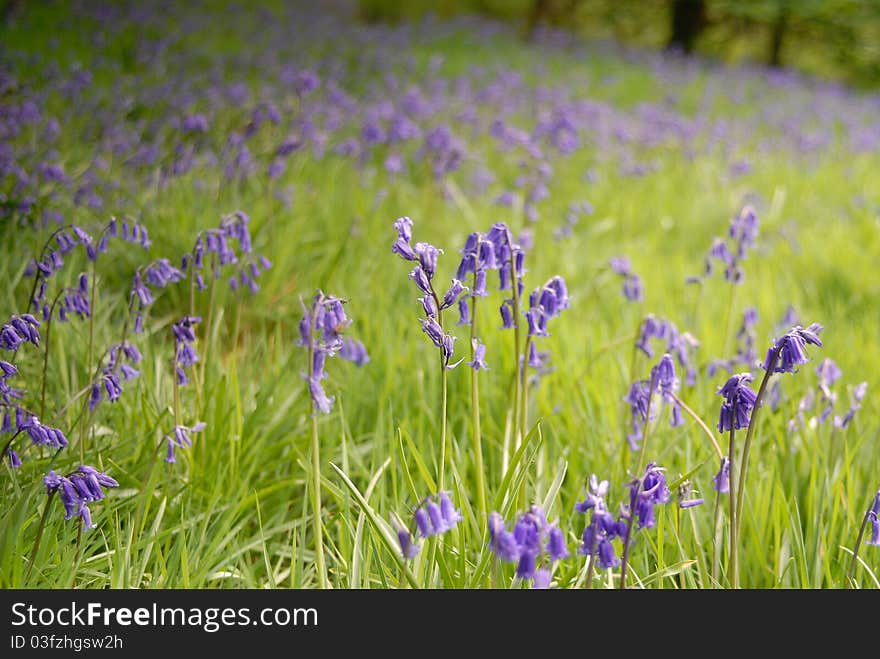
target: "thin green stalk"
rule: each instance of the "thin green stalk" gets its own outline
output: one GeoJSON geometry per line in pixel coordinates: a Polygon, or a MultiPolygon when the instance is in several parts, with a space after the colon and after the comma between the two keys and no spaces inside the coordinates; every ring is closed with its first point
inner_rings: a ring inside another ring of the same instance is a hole
{"type": "Polygon", "coordinates": [[[56,491],[49,492],[39,524],[31,552],[31,558],[24,580],[26,584],[35,564],[37,555],[48,516],[49,510],[56,491]]]}
{"type": "MultiPolygon", "coordinates": [[[[476,478],[476,491],[478,511],[480,516],[480,529],[484,531],[487,523],[486,480],[483,464],[481,433],[481,420],[478,371],[472,367],[471,372],[471,403],[474,460],[474,467],[476,478]]],[[[477,296],[471,296],[471,329],[470,333],[471,345],[471,357],[472,363],[476,358],[476,322],[477,296]]],[[[474,277],[474,289],[476,286],[476,271],[474,277]]]]}
{"type": "MultiPolygon", "coordinates": [[[[94,359],[94,329],[95,319],[97,283],[96,280],[97,258],[92,264],[92,272],[90,297],[91,311],[89,318],[88,360],[86,370],[87,375],[94,359]]],[[[81,426],[80,453],[80,461],[84,464],[85,447],[85,443],[88,437],[88,433],[89,425],[81,426]]]]}
{"type": "Polygon", "coordinates": [[[321,484],[318,427],[317,422],[317,417],[314,412],[311,417],[312,488],[311,487],[315,544],[316,570],[320,589],[328,589],[328,583],[323,544],[323,535],[321,493],[321,484]]]}
{"type": "Polygon", "coordinates": [[[694,410],[687,405],[675,394],[670,392],[670,394],[674,402],[682,408],[698,425],[710,441],[719,459],[723,458],[723,453],[714,435],[708,426],[694,410]]]}
{"type": "MultiPolygon", "coordinates": [[[[850,566],[848,570],[846,588],[852,588],[854,581],[855,570],[857,565],[858,555],[863,538],[865,530],[869,521],[874,514],[873,505],[869,505],[863,518],[853,551],[850,566]]],[[[880,491],[875,498],[880,496],[880,491]]]]}
{"type": "Polygon", "coordinates": [[[731,284],[731,292],[726,314],[724,339],[721,354],[726,355],[728,354],[728,350],[731,332],[731,326],[733,315],[733,309],[735,301],[737,286],[736,284],[731,284]]]}
{"type": "MultiPolygon", "coordinates": [[[[321,483],[318,426],[316,413],[313,409],[311,416],[311,445],[312,467],[311,496],[313,519],[313,528],[315,547],[316,570],[320,589],[328,589],[328,582],[323,543],[323,535],[321,489],[321,483]]],[[[311,375],[314,366],[316,322],[316,314],[311,312],[311,327],[308,345],[308,371],[311,375]]]]}
{"type": "Polygon", "coordinates": [[[77,537],[75,542],[76,550],[71,573],[71,580],[69,588],[74,588],[76,584],[76,578],[78,567],[82,552],[82,535],[84,523],[82,517],[80,517],[78,525],[77,537]]]}
{"type": "MultiPolygon", "coordinates": [[[[635,492],[631,497],[631,501],[637,501],[640,494],[643,483],[643,479],[641,473],[643,468],[648,436],[648,430],[650,423],[650,413],[654,390],[656,386],[656,375],[652,374],[649,385],[650,392],[646,408],[642,442],[636,472],[638,474],[635,486],[635,492]]],[[[629,517],[626,532],[623,543],[623,554],[621,563],[620,588],[622,590],[626,588],[626,580],[631,544],[632,529],[635,517],[635,511],[630,505],[629,517]]]]}
{"type": "MultiPolygon", "coordinates": [[[[764,398],[770,378],[775,368],[782,347],[781,343],[772,353],[767,362],[767,367],[756,397],[751,415],[743,448],[739,479],[737,484],[736,519],[737,526],[741,524],[745,487],[745,480],[747,473],[749,452],[756,426],[756,420],[764,398]]],[[[731,497],[733,497],[734,478],[733,465],[733,454],[729,456],[731,463],[731,497]]],[[[739,528],[737,528],[737,537],[739,534],[739,528]]]]}
{"type": "Polygon", "coordinates": [[[441,435],[440,439],[441,445],[441,453],[439,469],[438,487],[440,492],[445,490],[445,469],[447,458],[447,404],[448,398],[447,383],[448,377],[445,358],[441,355],[441,435]]]}
{"type": "Polygon", "coordinates": [[[712,577],[714,583],[718,583],[720,567],[720,547],[719,538],[720,516],[721,512],[720,499],[721,493],[716,491],[713,516],[713,534],[712,577]]]}
{"type": "MultiPolygon", "coordinates": [[[[736,499],[735,452],[735,418],[731,418],[731,423],[729,445],[729,509],[730,523],[729,540],[729,577],[734,589],[739,589],[738,538],[738,513],[736,499]]],[[[731,417],[736,412],[737,397],[735,394],[731,408],[731,417]]]]}

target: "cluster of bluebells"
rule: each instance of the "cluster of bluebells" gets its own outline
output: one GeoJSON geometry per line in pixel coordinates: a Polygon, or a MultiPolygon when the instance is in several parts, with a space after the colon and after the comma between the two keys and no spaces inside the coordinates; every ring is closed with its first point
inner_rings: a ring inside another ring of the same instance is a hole
{"type": "Polygon", "coordinates": [[[344,310],[344,301],[332,295],[325,295],[320,289],[313,299],[311,306],[307,306],[302,302],[303,316],[299,324],[299,345],[307,348],[311,356],[308,373],[304,376],[308,383],[309,390],[315,409],[323,413],[330,413],[334,398],[327,396],[321,381],[326,377],[325,366],[326,359],[338,355],[360,366],[368,362],[369,358],[365,347],[358,341],[343,339],[342,333],[351,323],[344,310]]]}
{"type": "Polygon", "coordinates": [[[609,481],[605,480],[599,482],[595,474],[590,476],[589,489],[585,500],[575,505],[575,512],[586,514],[592,510],[590,522],[585,526],[582,536],[582,543],[578,550],[580,554],[590,557],[594,560],[600,569],[610,569],[619,565],[620,561],[615,552],[612,540],[625,537],[626,533],[626,523],[618,520],[608,511],[605,498],[609,488],[609,481]]]}
{"type": "Polygon", "coordinates": [[[450,497],[449,492],[441,492],[437,495],[426,497],[413,512],[413,523],[415,527],[415,532],[404,526],[398,527],[398,539],[404,560],[414,558],[420,550],[419,538],[426,538],[443,534],[454,528],[463,518],[460,510],[456,509],[450,497]]]}
{"type": "Polygon", "coordinates": [[[24,313],[26,314],[14,315],[5,323],[0,328],[0,349],[16,352],[23,343],[30,343],[35,346],[39,346],[40,340],[40,336],[37,329],[41,323],[32,314],[24,313]]]}
{"type": "MultiPolygon", "coordinates": [[[[81,320],[91,316],[91,305],[89,297],[89,284],[87,275],[83,273],[78,277],[78,283],[76,287],[67,287],[62,290],[58,312],[58,320],[65,323],[72,314],[77,314],[81,320]]],[[[44,305],[43,310],[43,317],[46,322],[50,320],[51,309],[44,305]]]]}
{"type": "Polygon", "coordinates": [[[718,390],[717,394],[725,397],[720,410],[719,421],[717,426],[719,433],[748,427],[756,401],[757,394],[749,387],[749,383],[753,381],[753,377],[750,373],[744,372],[730,377],[722,387],[718,390]]]}
{"type": "Polygon", "coordinates": [[[98,379],[91,385],[89,407],[92,411],[106,398],[110,402],[116,402],[123,391],[122,382],[136,379],[141,374],[134,366],[142,360],[142,355],[136,346],[129,342],[113,344],[108,351],[107,363],[102,366],[98,379]]]}
{"type": "MultiPolygon", "coordinates": [[[[529,297],[529,309],[525,313],[528,326],[528,335],[530,339],[549,336],[547,329],[547,323],[551,318],[559,316],[563,310],[569,308],[569,299],[566,284],[562,277],[557,275],[553,277],[541,288],[534,290],[529,297]]],[[[547,353],[538,351],[534,341],[530,340],[529,344],[528,365],[536,369],[539,375],[548,372],[547,362],[549,357],[547,353]]]]}
{"type": "Polygon", "coordinates": [[[172,331],[175,342],[175,350],[174,365],[177,385],[186,385],[189,381],[186,370],[199,360],[194,348],[195,338],[194,326],[201,321],[201,317],[195,316],[185,316],[173,324],[172,331]]]}
{"type": "Polygon", "coordinates": [[[207,425],[203,422],[199,422],[192,426],[175,425],[172,431],[164,436],[167,447],[167,451],[165,461],[169,463],[176,463],[175,448],[180,448],[184,449],[192,446],[191,434],[202,432],[207,425]]]}
{"type": "Polygon", "coordinates": [[[629,506],[621,511],[621,517],[629,522],[631,514],[636,516],[638,529],[651,528],[656,525],[655,506],[669,502],[670,494],[663,468],[659,467],[654,463],[649,463],[642,477],[634,480],[630,485],[629,506]]]}
{"type": "Polygon", "coordinates": [[[665,342],[665,352],[674,355],[679,365],[686,373],[686,382],[688,386],[693,386],[696,381],[697,370],[692,358],[692,353],[699,345],[699,341],[688,332],[680,332],[676,325],[671,321],[657,318],[653,314],[649,314],[643,320],[635,346],[650,358],[654,356],[654,352],[651,342],[656,339],[665,342]]]}
{"type": "MultiPolygon", "coordinates": [[[[4,408],[0,421],[0,434],[15,434],[12,439],[19,434],[24,433],[30,438],[33,445],[59,450],[68,446],[68,441],[62,429],[43,424],[37,416],[13,402],[20,397],[22,392],[18,390],[13,390],[6,385],[4,377],[0,377],[0,408],[4,408]]],[[[18,453],[13,449],[11,440],[6,443],[3,453],[13,468],[18,468],[22,463],[18,453]]],[[[13,365],[0,361],[0,368],[4,373],[12,371],[8,367],[13,365]]]]}
{"type": "Polygon", "coordinates": [[[505,562],[516,563],[516,577],[523,580],[532,580],[534,588],[546,588],[550,586],[552,564],[569,556],[564,534],[556,524],[548,521],[541,507],[532,504],[529,510],[520,515],[513,525],[512,531],[508,529],[503,517],[497,511],[489,514],[489,548],[497,558],[505,562]]]}
{"type": "Polygon", "coordinates": [[[623,279],[622,293],[627,300],[634,302],[641,302],[644,298],[644,291],[642,281],[640,277],[632,271],[629,259],[625,257],[612,257],[609,262],[612,271],[623,279]]]}
{"type": "Polygon", "coordinates": [[[65,509],[65,519],[70,519],[77,516],[81,518],[83,528],[88,529],[97,527],[92,521],[91,512],[88,506],[89,503],[103,499],[105,495],[103,488],[118,487],[118,481],[88,465],[81,465],[77,470],[62,477],[51,470],[43,479],[49,495],[58,492],[65,509]]]}
{"type": "MultiPolygon", "coordinates": [[[[25,269],[25,276],[37,275],[33,296],[30,302],[35,313],[41,311],[46,320],[50,315],[50,308],[46,300],[48,281],[64,264],[64,258],[78,246],[84,247],[88,260],[96,261],[99,254],[107,253],[110,238],[119,238],[127,242],[136,243],[148,250],[151,244],[146,227],[126,219],[120,223],[114,216],[101,233],[97,243],[90,234],[80,227],[74,225],[62,227],[54,233],[54,245],[50,242],[43,251],[43,256],[38,260],[32,260],[25,269]]],[[[82,286],[82,278],[80,278],[80,295],[86,301],[73,299],[66,306],[71,308],[62,308],[59,319],[64,320],[63,313],[73,311],[87,314],[82,308],[88,308],[87,290],[82,286]]],[[[77,289],[68,289],[74,295],[77,289]]]]}
{"type": "Polygon", "coordinates": [[[407,261],[416,262],[415,268],[409,274],[423,296],[419,298],[425,315],[421,322],[423,331],[440,351],[445,366],[451,368],[458,364],[449,364],[454,351],[455,336],[445,333],[440,322],[440,313],[456,304],[463,293],[467,290],[460,279],[454,278],[450,287],[441,299],[436,293],[433,283],[436,272],[438,256],[443,251],[430,244],[422,242],[412,244],[412,220],[408,217],[401,217],[394,222],[394,228],[397,232],[398,236],[392,247],[392,252],[397,254],[407,261]]]}
{"type": "Polygon", "coordinates": [[[172,265],[167,258],[161,258],[140,269],[135,273],[131,290],[131,298],[136,303],[135,312],[134,333],[141,333],[143,329],[143,317],[146,310],[155,300],[153,290],[163,289],[170,284],[182,281],[185,277],[184,273],[172,265]]]}
{"type": "Polygon", "coordinates": [[[221,276],[222,268],[229,265],[238,265],[237,272],[229,276],[227,283],[232,290],[247,288],[255,294],[259,289],[257,280],[262,273],[271,267],[271,263],[266,257],[254,254],[249,227],[250,217],[240,210],[224,216],[219,227],[201,231],[191,252],[183,256],[180,269],[185,272],[192,269],[196,286],[203,291],[207,286],[203,272],[206,266],[206,259],[211,257],[212,275],[216,280],[221,276]]]}
{"type": "Polygon", "coordinates": [[[755,209],[747,204],[730,222],[727,239],[715,238],[706,258],[703,277],[688,277],[688,283],[697,282],[713,273],[715,260],[724,267],[724,276],[727,281],[737,284],[742,281],[744,274],[742,263],[747,256],[748,250],[754,246],[758,233],[758,219],[755,209]]]}
{"type": "Polygon", "coordinates": [[[722,368],[732,375],[738,366],[753,368],[759,359],[756,348],[756,335],[755,328],[758,318],[758,314],[756,308],[749,308],[744,311],[742,323],[736,334],[737,346],[737,353],[731,358],[711,360],[707,368],[707,373],[712,378],[722,368]]]}
{"type": "Polygon", "coordinates": [[[797,367],[809,361],[805,348],[806,344],[822,346],[822,342],[818,335],[824,327],[820,324],[814,323],[805,329],[798,324],[779,338],[769,347],[763,365],[764,370],[776,373],[797,373],[797,367]]]}
{"type": "Polygon", "coordinates": [[[667,352],[652,369],[649,379],[634,381],[623,400],[630,405],[631,421],[631,428],[627,435],[627,439],[632,449],[636,450],[642,437],[644,424],[656,418],[656,411],[652,403],[652,398],[655,394],[659,394],[663,403],[671,408],[670,419],[670,425],[674,428],[683,424],[683,420],[681,408],[677,401],[677,393],[681,383],[676,375],[674,360],[667,352]]]}

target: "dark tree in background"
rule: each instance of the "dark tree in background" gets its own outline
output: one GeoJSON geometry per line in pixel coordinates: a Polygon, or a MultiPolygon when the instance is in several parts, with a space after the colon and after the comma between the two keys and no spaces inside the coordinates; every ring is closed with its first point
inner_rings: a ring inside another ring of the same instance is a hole
{"type": "Polygon", "coordinates": [[[706,0],[672,0],[671,7],[671,34],[667,47],[689,54],[693,52],[696,40],[706,25],[706,0]]]}
{"type": "Polygon", "coordinates": [[[787,3],[780,3],[772,27],[771,37],[767,60],[769,66],[778,67],[782,66],[782,51],[783,43],[788,24],[789,14],[787,3]]]}

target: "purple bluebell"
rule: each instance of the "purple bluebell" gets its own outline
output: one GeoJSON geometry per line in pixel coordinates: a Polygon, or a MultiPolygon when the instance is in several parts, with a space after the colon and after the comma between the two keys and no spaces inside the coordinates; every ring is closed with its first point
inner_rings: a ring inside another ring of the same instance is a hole
{"type": "Polygon", "coordinates": [[[564,535],[555,523],[549,523],[540,506],[532,505],[529,510],[519,516],[514,525],[512,531],[508,531],[503,518],[496,512],[492,512],[489,517],[489,548],[498,559],[507,562],[516,563],[516,576],[523,580],[537,580],[540,587],[542,578],[539,571],[549,569],[550,564],[569,556],[564,535]]]}
{"type": "Polygon", "coordinates": [[[500,311],[502,322],[502,329],[510,329],[515,328],[513,316],[513,301],[510,299],[505,299],[500,307],[500,311]]]}
{"type": "Polygon", "coordinates": [[[689,480],[685,480],[680,485],[678,491],[678,505],[680,509],[686,509],[698,506],[704,504],[704,499],[697,497],[692,498],[693,486],[689,480]]]}
{"type": "Polygon", "coordinates": [[[461,281],[453,278],[451,286],[444,295],[441,301],[440,308],[441,311],[451,307],[455,304],[463,292],[467,291],[467,287],[464,286],[461,281]]]}
{"type": "Polygon", "coordinates": [[[482,370],[488,370],[489,368],[485,361],[486,345],[482,343],[475,337],[472,341],[472,347],[474,356],[473,360],[466,363],[472,368],[477,371],[482,370]]]}
{"type": "Polygon", "coordinates": [[[398,540],[403,558],[406,559],[413,559],[419,552],[420,546],[413,541],[413,537],[410,531],[404,528],[398,528],[397,533],[398,540]]]}
{"type": "Polygon", "coordinates": [[[173,324],[172,331],[175,341],[175,351],[174,366],[178,385],[186,385],[190,381],[185,371],[199,360],[194,348],[196,337],[194,331],[194,325],[202,321],[199,316],[186,316],[173,324]]]}
{"type": "Polygon", "coordinates": [[[32,314],[26,313],[24,314],[14,315],[5,323],[0,328],[0,348],[11,351],[17,351],[20,346],[25,343],[30,343],[35,346],[39,346],[40,340],[40,336],[36,328],[41,324],[32,314]]]}
{"type": "Polygon", "coordinates": [[[328,397],[321,383],[321,379],[325,378],[324,367],[326,359],[345,352],[344,358],[360,366],[369,361],[366,349],[360,342],[346,343],[341,334],[351,323],[344,310],[344,300],[331,295],[326,295],[319,289],[309,307],[302,301],[303,315],[299,323],[299,345],[307,348],[311,355],[308,373],[304,375],[314,407],[321,413],[330,413],[334,398],[328,397]]]}
{"type": "Polygon", "coordinates": [[[171,432],[164,436],[167,447],[166,462],[171,463],[176,463],[175,448],[180,448],[184,449],[192,446],[192,440],[191,435],[202,432],[206,427],[206,423],[199,422],[190,427],[182,425],[175,425],[171,432]]]}
{"type": "MultiPolygon", "coordinates": [[[[648,421],[649,402],[652,395],[652,390],[650,381],[646,380],[639,380],[632,383],[627,394],[623,400],[630,405],[631,421],[632,428],[626,436],[632,450],[637,450],[642,437],[643,424],[648,421]]],[[[651,409],[651,419],[655,417],[655,412],[651,409]]]]}
{"type": "Polygon", "coordinates": [[[633,481],[630,486],[630,495],[629,510],[631,515],[633,511],[638,519],[638,528],[652,528],[656,523],[654,509],[656,505],[668,502],[670,494],[663,470],[654,463],[649,463],[642,477],[633,481]]]}
{"type": "Polygon", "coordinates": [[[65,509],[65,519],[69,520],[77,515],[82,519],[83,528],[88,529],[96,527],[91,518],[91,512],[87,504],[105,498],[104,488],[118,487],[119,483],[115,479],[89,465],[81,465],[77,470],[62,477],[51,470],[43,479],[48,495],[58,492],[65,509]]]}
{"type": "Polygon", "coordinates": [[[740,429],[748,426],[757,395],[747,384],[754,380],[750,373],[742,373],[731,376],[727,381],[716,393],[723,396],[725,400],[721,407],[718,425],[718,432],[723,433],[731,429],[740,429]]]}
{"type": "Polygon", "coordinates": [[[47,447],[57,449],[62,449],[68,446],[68,440],[64,434],[60,429],[43,424],[37,416],[24,412],[22,408],[16,408],[16,426],[19,431],[25,431],[32,441],[34,445],[47,447]]]}
{"type": "Polygon", "coordinates": [[[818,335],[824,328],[821,324],[815,323],[806,328],[798,325],[776,340],[768,350],[763,366],[764,370],[769,370],[776,373],[795,373],[798,366],[809,362],[805,349],[806,344],[822,346],[822,342],[818,335]]]}
{"type": "Polygon", "coordinates": [[[730,462],[728,456],[723,456],[721,459],[721,463],[719,471],[713,478],[713,489],[720,493],[725,493],[729,492],[730,462]]]}
{"type": "MultiPolygon", "coordinates": [[[[422,500],[413,512],[413,519],[417,535],[425,538],[446,533],[456,527],[463,518],[460,511],[455,508],[448,492],[442,492],[437,495],[431,495],[422,500]]],[[[405,558],[411,558],[418,551],[418,547],[414,544],[418,538],[407,537],[408,543],[406,547],[399,534],[402,552],[405,558]],[[416,546],[411,556],[407,556],[408,547],[416,546]]]]}
{"type": "Polygon", "coordinates": [[[21,468],[22,462],[17,452],[10,447],[7,446],[3,451],[2,457],[8,458],[7,459],[11,468],[14,469],[21,468]]]}
{"type": "Polygon", "coordinates": [[[612,515],[608,512],[605,497],[608,491],[609,485],[607,480],[599,481],[594,473],[590,478],[589,488],[586,499],[575,506],[575,511],[581,513],[592,511],[590,522],[585,526],[582,536],[582,542],[577,552],[582,555],[595,557],[599,569],[610,569],[620,564],[611,541],[620,535],[620,527],[612,515]]]}
{"type": "Polygon", "coordinates": [[[343,343],[338,353],[341,358],[354,363],[358,366],[362,366],[371,360],[364,345],[361,341],[354,339],[348,338],[343,340],[343,343]]]}
{"type": "Polygon", "coordinates": [[[871,532],[870,536],[865,542],[869,545],[880,546],[880,490],[878,490],[873,501],[872,506],[868,514],[869,519],[871,523],[871,532]]]}
{"type": "Polygon", "coordinates": [[[471,325],[470,303],[469,298],[465,297],[460,299],[458,303],[459,315],[459,320],[458,325],[471,325]]]}

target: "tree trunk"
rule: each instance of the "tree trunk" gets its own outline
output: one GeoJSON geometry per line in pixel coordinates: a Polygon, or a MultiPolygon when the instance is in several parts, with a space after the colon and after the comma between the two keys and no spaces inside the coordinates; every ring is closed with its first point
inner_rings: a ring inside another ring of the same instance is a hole
{"type": "Polygon", "coordinates": [[[526,37],[530,42],[534,38],[538,25],[546,18],[549,8],[550,0],[534,0],[527,20],[526,33],[526,37]]]}
{"type": "Polygon", "coordinates": [[[773,26],[768,54],[768,64],[773,67],[782,67],[782,51],[784,39],[788,23],[788,9],[783,4],[780,8],[773,26]]]}
{"type": "Polygon", "coordinates": [[[680,50],[686,54],[692,54],[696,40],[705,26],[706,20],[706,5],[705,0],[672,0],[671,9],[671,34],[667,48],[680,50]]]}

